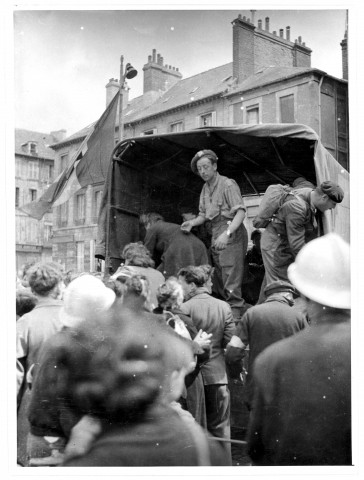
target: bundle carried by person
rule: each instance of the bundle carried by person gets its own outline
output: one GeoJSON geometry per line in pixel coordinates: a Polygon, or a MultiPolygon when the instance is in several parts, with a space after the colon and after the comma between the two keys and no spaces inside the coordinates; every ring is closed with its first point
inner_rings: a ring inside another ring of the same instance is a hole
{"type": "Polygon", "coordinates": [[[252,223],[255,228],[265,228],[285,202],[292,199],[293,197],[300,198],[299,192],[307,189],[314,188],[314,185],[307,181],[306,184],[299,185],[298,187],[289,185],[277,184],[269,185],[265,192],[258,209],[257,215],[254,218],[252,223]]]}

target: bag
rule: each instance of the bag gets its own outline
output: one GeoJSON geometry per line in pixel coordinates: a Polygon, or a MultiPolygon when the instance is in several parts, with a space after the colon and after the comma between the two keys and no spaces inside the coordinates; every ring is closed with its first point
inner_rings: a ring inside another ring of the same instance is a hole
{"type": "Polygon", "coordinates": [[[191,337],[185,324],[179,316],[168,311],[169,312],[165,312],[166,324],[173,328],[176,333],[185,338],[191,340],[191,337]]]}
{"type": "Polygon", "coordinates": [[[268,187],[263,197],[259,206],[257,214],[254,218],[252,222],[255,228],[265,228],[269,223],[274,215],[286,201],[289,195],[296,196],[296,195],[292,188],[288,185],[275,184],[268,187]]]}

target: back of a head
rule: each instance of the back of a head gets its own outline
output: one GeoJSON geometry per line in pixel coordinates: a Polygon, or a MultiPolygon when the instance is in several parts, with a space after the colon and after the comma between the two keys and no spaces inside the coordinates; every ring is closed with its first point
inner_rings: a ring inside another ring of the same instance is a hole
{"type": "Polygon", "coordinates": [[[53,289],[63,281],[63,272],[61,268],[57,264],[53,263],[44,263],[40,262],[40,263],[35,264],[28,270],[27,275],[29,286],[34,293],[40,296],[48,296],[53,290],[53,289]]]}
{"type": "Polygon", "coordinates": [[[254,242],[255,239],[259,237],[260,238],[262,234],[262,232],[258,229],[256,229],[252,231],[250,239],[254,242]]]}
{"type": "Polygon", "coordinates": [[[142,214],[140,217],[140,222],[145,226],[148,224],[152,225],[158,221],[164,221],[164,217],[160,214],[155,212],[149,212],[151,213],[142,214]]]}
{"type": "Polygon", "coordinates": [[[350,246],[338,235],[334,233],[329,233],[306,244],[297,255],[295,262],[288,267],[288,278],[297,289],[306,297],[322,305],[340,309],[350,309],[351,303],[350,266],[350,246]]]}
{"type": "Polygon", "coordinates": [[[38,300],[36,296],[26,289],[22,289],[16,292],[16,314],[19,318],[25,314],[30,312],[36,305],[38,301],[38,300]]]}
{"type": "Polygon", "coordinates": [[[166,281],[158,287],[157,294],[158,305],[164,309],[167,310],[180,307],[183,302],[183,290],[181,285],[175,277],[169,277],[166,281]]]}
{"type": "Polygon", "coordinates": [[[144,267],[148,268],[149,267],[153,268],[155,264],[148,249],[140,242],[134,242],[126,245],[123,250],[122,255],[127,265],[144,267]]]}
{"type": "Polygon", "coordinates": [[[197,266],[188,266],[179,270],[177,277],[183,277],[187,284],[188,283],[194,283],[197,287],[201,287],[205,284],[206,280],[206,274],[204,270],[197,266]]]}
{"type": "Polygon", "coordinates": [[[131,311],[122,308],[113,312],[112,316],[105,320],[96,318],[89,322],[85,322],[69,333],[61,355],[63,388],[70,392],[77,409],[82,412],[91,414],[111,424],[115,422],[132,423],[137,421],[154,401],[159,397],[164,380],[165,370],[165,342],[162,338],[165,334],[158,324],[131,311]]]}

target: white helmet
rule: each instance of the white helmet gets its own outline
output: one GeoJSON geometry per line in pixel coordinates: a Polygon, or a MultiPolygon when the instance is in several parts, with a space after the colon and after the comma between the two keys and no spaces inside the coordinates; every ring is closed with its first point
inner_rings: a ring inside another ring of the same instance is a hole
{"type": "Polygon", "coordinates": [[[288,267],[288,277],[291,282],[303,295],[323,305],[341,309],[350,309],[351,303],[350,272],[350,246],[338,235],[333,233],[329,233],[310,242],[304,246],[297,256],[295,262],[288,267]]]}
{"type": "Polygon", "coordinates": [[[70,327],[74,327],[79,323],[96,315],[101,315],[107,312],[115,300],[115,292],[109,288],[99,279],[90,274],[83,274],[75,279],[66,287],[63,298],[64,304],[60,312],[60,319],[64,326],[70,327]]]}

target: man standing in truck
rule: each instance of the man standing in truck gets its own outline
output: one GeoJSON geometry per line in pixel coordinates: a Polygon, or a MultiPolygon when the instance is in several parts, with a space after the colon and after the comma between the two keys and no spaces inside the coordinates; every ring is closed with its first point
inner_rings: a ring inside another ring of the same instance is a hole
{"type": "Polygon", "coordinates": [[[212,244],[211,249],[213,264],[215,268],[214,289],[230,306],[235,319],[239,319],[248,307],[242,296],[241,289],[244,267],[244,262],[247,249],[248,239],[247,231],[243,223],[246,211],[239,187],[235,181],[219,174],[217,170],[217,155],[211,150],[201,150],[193,158],[191,162],[191,170],[203,179],[205,183],[201,191],[198,216],[191,220],[185,221],[180,228],[187,233],[194,227],[202,224],[207,220],[211,220],[212,230],[212,244]]]}

